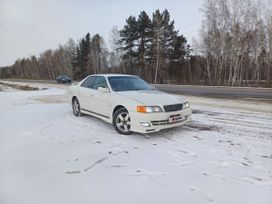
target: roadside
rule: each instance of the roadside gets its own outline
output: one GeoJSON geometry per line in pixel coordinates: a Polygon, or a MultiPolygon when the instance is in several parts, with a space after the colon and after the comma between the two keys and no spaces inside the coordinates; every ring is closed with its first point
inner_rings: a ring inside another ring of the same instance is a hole
{"type": "MultiPolygon", "coordinates": [[[[157,89],[163,91],[170,93],[196,97],[211,98],[229,100],[236,100],[251,101],[272,103],[272,88],[267,88],[245,87],[239,87],[217,86],[213,86],[191,85],[183,85],[161,84],[153,84],[157,89]]],[[[11,79],[9,80],[1,80],[4,81],[9,81],[13,83],[28,83],[35,84],[39,86],[46,84],[47,86],[56,85],[61,88],[70,85],[68,84],[57,84],[55,80],[35,80],[11,79]]]]}
{"type": "Polygon", "coordinates": [[[43,82],[45,83],[40,82],[24,81],[25,82],[14,80],[0,80],[0,85],[2,82],[2,85],[6,84],[7,85],[13,86],[15,87],[12,87],[16,89],[16,86],[18,86],[17,88],[26,86],[27,87],[32,87],[33,89],[40,90],[48,88],[56,88],[67,89],[70,84],[62,84],[54,83],[46,81],[43,82]]]}
{"type": "Polygon", "coordinates": [[[216,86],[206,86],[184,85],[180,85],[160,84],[156,84],[155,87],[160,90],[163,91],[176,94],[189,95],[191,96],[204,97],[222,99],[242,100],[253,101],[263,101],[267,102],[272,103],[272,88],[266,88],[244,87],[238,87],[216,86]]]}
{"type": "Polygon", "coordinates": [[[0,83],[0,91],[3,92],[13,91],[17,89],[15,89],[9,86],[4,85],[0,83]]]}
{"type": "Polygon", "coordinates": [[[199,105],[205,106],[208,110],[210,106],[210,108],[227,109],[239,111],[244,111],[259,112],[268,113],[272,114],[272,103],[265,101],[245,100],[222,99],[203,97],[198,97],[185,95],[184,97],[194,106],[201,106],[199,105]]]}
{"type": "Polygon", "coordinates": [[[9,87],[15,89],[17,89],[27,91],[31,91],[40,90],[40,89],[34,86],[30,85],[25,85],[13,83],[0,81],[0,85],[3,86],[9,87]]]}
{"type": "MultiPolygon", "coordinates": [[[[208,97],[200,96],[193,96],[185,94],[174,94],[181,96],[185,98],[194,106],[198,106],[200,105],[208,107],[215,107],[225,109],[243,110],[248,111],[252,111],[268,113],[272,113],[272,101],[268,100],[259,100],[255,99],[250,100],[246,99],[234,99],[226,98],[228,99],[217,98],[206,96],[208,97]]],[[[35,89],[57,88],[68,90],[68,88],[70,84],[61,84],[49,82],[50,83],[32,82],[21,82],[9,81],[5,81],[1,83],[7,83],[25,87],[32,87],[35,89]]]]}

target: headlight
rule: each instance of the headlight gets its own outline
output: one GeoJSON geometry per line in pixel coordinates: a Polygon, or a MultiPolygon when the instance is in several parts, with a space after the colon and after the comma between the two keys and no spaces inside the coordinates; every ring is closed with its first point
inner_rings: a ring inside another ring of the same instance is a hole
{"type": "Polygon", "coordinates": [[[149,113],[158,112],[162,112],[162,111],[161,107],[157,106],[137,106],[137,112],[144,113],[149,113]]]}
{"type": "Polygon", "coordinates": [[[183,108],[181,109],[185,109],[190,108],[190,103],[189,102],[185,102],[184,104],[183,102],[183,108]]]}

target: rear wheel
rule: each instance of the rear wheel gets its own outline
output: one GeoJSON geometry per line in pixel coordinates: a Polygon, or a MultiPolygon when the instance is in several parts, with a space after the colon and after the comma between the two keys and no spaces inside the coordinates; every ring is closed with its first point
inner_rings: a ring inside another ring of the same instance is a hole
{"type": "Polygon", "coordinates": [[[72,106],[73,112],[75,116],[81,116],[81,113],[80,104],[77,98],[74,98],[72,102],[72,106]]]}
{"type": "Polygon", "coordinates": [[[131,122],[129,113],[125,108],[121,108],[114,113],[113,118],[113,125],[115,129],[116,129],[118,133],[126,135],[130,135],[132,132],[130,131],[131,127],[131,122]]]}

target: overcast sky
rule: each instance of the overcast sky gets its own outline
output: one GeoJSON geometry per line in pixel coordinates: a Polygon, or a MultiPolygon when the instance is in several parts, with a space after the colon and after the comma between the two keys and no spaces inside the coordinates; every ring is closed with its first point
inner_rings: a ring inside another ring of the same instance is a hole
{"type": "Polygon", "coordinates": [[[123,27],[126,18],[130,15],[138,16],[139,12],[144,10],[151,16],[153,12],[157,9],[163,10],[168,9],[171,15],[171,18],[175,20],[176,29],[180,30],[180,33],[185,35],[189,40],[193,37],[197,38],[199,29],[201,25],[201,13],[199,9],[201,7],[203,0],[0,0],[0,66],[12,65],[17,58],[29,57],[31,55],[36,55],[49,48],[53,49],[57,48],[59,44],[65,43],[69,38],[73,38],[76,42],[88,32],[91,34],[100,33],[108,44],[110,30],[115,24],[119,29],[123,27]]]}

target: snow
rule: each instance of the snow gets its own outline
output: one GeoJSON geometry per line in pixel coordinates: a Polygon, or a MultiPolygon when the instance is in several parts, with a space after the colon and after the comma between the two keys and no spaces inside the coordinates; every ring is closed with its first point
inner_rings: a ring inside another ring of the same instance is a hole
{"type": "Polygon", "coordinates": [[[193,113],[193,121],[191,125],[162,131],[158,133],[147,135],[134,134],[130,136],[124,136],[115,132],[111,125],[90,116],[77,117],[73,116],[66,92],[66,86],[50,86],[49,90],[33,91],[20,91],[16,90],[0,91],[0,203],[7,204],[73,204],[77,203],[84,204],[91,203],[100,204],[116,203],[120,204],[135,203],[149,204],[153,203],[160,204],[168,203],[175,204],[185,203],[190,204],[215,203],[224,204],[238,204],[242,203],[253,204],[272,204],[272,105],[264,102],[240,101],[191,97],[185,97],[192,103],[193,113]]]}

